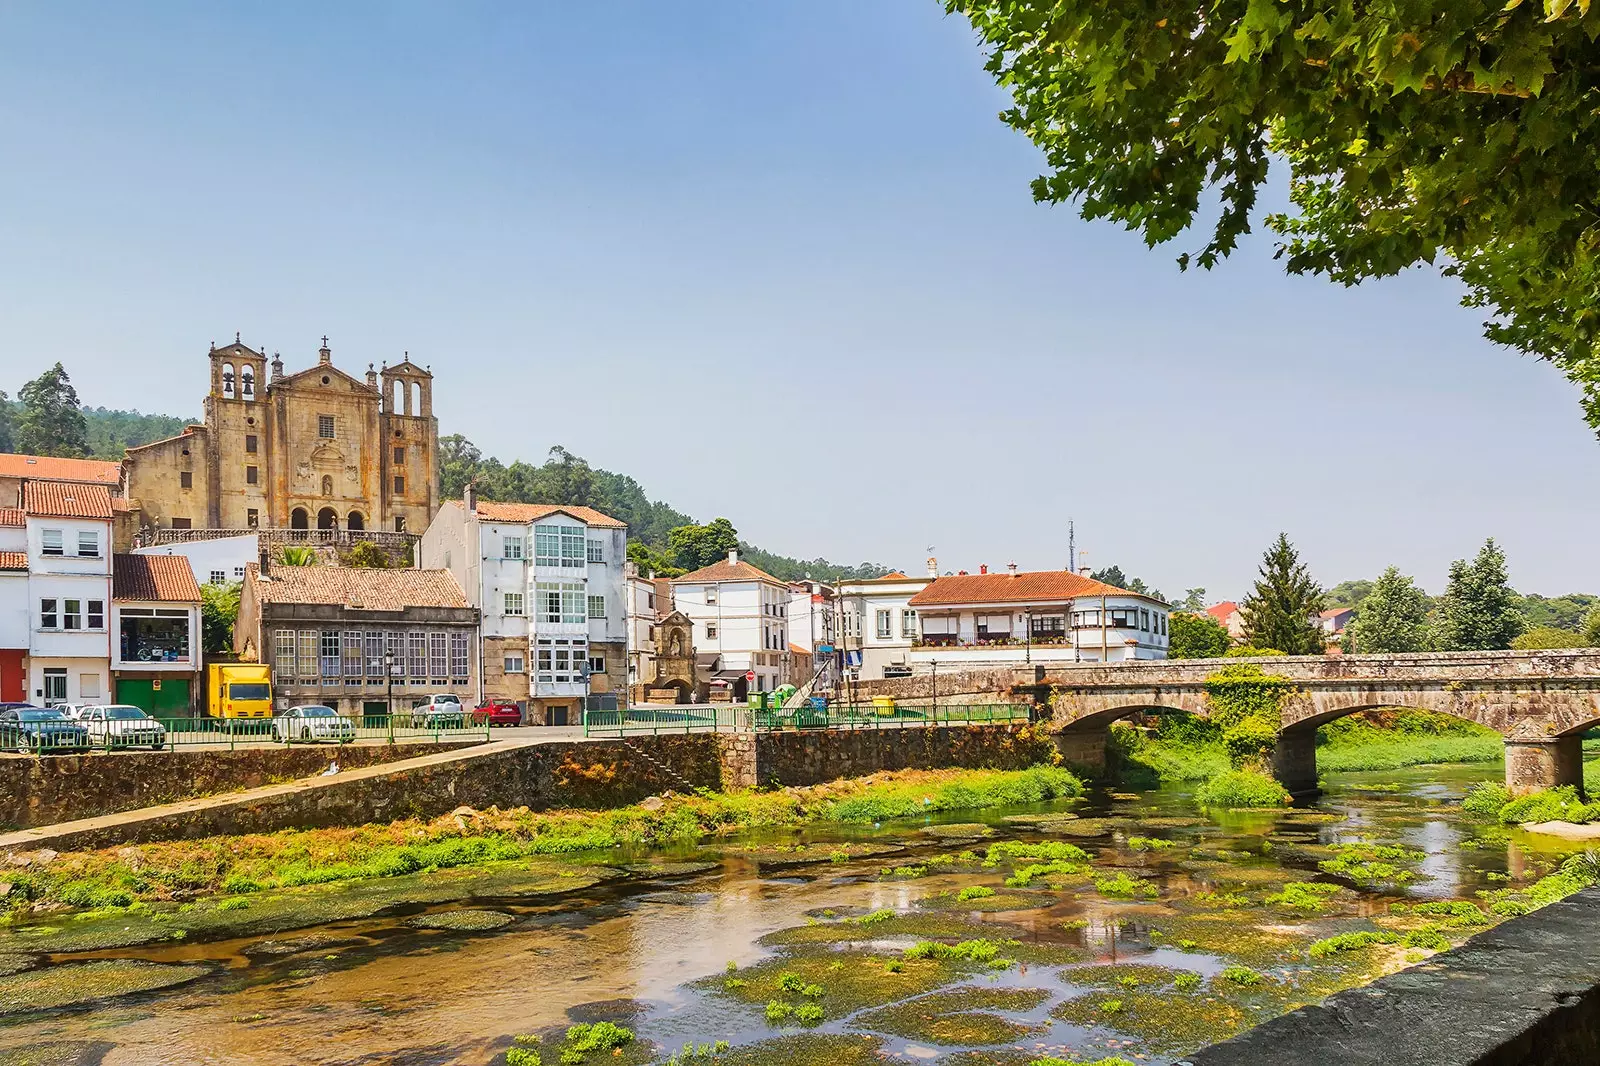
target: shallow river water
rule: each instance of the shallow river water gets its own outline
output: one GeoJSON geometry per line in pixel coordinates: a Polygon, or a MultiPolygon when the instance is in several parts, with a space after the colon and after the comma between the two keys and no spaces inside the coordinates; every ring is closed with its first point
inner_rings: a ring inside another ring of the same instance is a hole
{"type": "MultiPolygon", "coordinates": [[[[728,1041],[732,1051],[692,1062],[898,1062],[1025,1064],[1045,1055],[1089,1059],[1115,1054],[1151,1064],[1169,1063],[1194,1047],[1419,958],[1427,940],[1312,958],[1308,945],[1339,932],[1388,929],[1397,940],[1424,922],[1407,909],[1419,901],[1474,900],[1529,884],[1574,848],[1468,822],[1452,807],[1469,783],[1499,776],[1497,765],[1420,768],[1333,777],[1316,806],[1282,812],[1199,815],[1185,790],[1096,794],[1085,800],[857,829],[827,826],[727,839],[675,851],[592,856],[614,877],[565,894],[493,896],[403,905],[380,914],[269,935],[30,955],[20,932],[0,937],[0,963],[12,958],[11,1003],[0,1002],[0,1062],[21,1064],[500,1064],[516,1036],[544,1033],[543,1064],[560,1062],[561,1031],[574,1022],[613,1020],[638,1034],[622,1055],[591,1052],[583,1062],[659,1062],[687,1042],[728,1041]],[[83,961],[111,959],[190,965],[188,982],[156,991],[38,1010],[16,1001],[28,984],[73,978],[83,961]],[[1005,886],[1026,862],[981,865],[990,845],[1010,841],[1074,843],[1092,856],[1092,872],[1038,876],[1023,888],[1005,886]],[[1318,868],[1350,841],[1401,847],[1407,855],[1383,866],[1331,872],[1318,868]],[[999,945],[995,957],[905,958],[905,949],[925,939],[949,944],[980,939],[999,945]],[[1330,885],[1307,903],[1267,902],[1288,881],[1330,885]],[[769,1000],[779,1013],[815,1003],[822,1019],[768,1018],[769,1000]]],[[[1497,918],[1426,924],[1454,943],[1497,918]]]]}

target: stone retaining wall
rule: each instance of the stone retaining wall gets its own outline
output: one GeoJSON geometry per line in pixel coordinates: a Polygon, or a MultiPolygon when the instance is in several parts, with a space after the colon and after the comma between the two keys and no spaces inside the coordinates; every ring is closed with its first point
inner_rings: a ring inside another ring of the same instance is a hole
{"type": "Polygon", "coordinates": [[[1600,920],[1600,889],[1588,889],[1526,916],[1508,921],[1430,960],[1364,986],[1339,992],[1322,1003],[1273,1019],[1230,1040],[1195,1052],[1184,1066],[1282,1066],[1293,1062],[1324,1066],[1370,1066],[1389,1063],[1411,1066],[1564,1066],[1600,1062],[1600,952],[1595,951],[1600,920]]]}
{"type": "Polygon", "coordinates": [[[940,702],[949,699],[952,703],[997,701],[1008,698],[1013,685],[1034,681],[1033,671],[1004,667],[972,669],[940,669],[937,674],[921,673],[909,677],[859,681],[845,685],[842,693],[845,697],[865,701],[875,696],[889,696],[898,699],[924,701],[933,698],[935,681],[940,702]]]}
{"type": "Polygon", "coordinates": [[[1055,750],[1051,739],[1024,725],[993,725],[809,731],[721,735],[724,783],[728,787],[801,786],[888,770],[913,769],[970,768],[1016,769],[1052,760],[1055,750]]]}
{"type": "Polygon", "coordinates": [[[348,770],[398,761],[435,751],[452,750],[469,744],[401,744],[223,749],[180,749],[176,751],[96,753],[82,756],[0,757],[0,829],[28,828],[252,788],[319,774],[335,761],[348,770]]]}

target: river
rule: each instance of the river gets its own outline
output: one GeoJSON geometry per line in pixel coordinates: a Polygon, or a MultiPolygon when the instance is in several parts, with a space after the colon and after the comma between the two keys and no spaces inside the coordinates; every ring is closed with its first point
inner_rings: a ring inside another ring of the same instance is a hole
{"type": "MultiPolygon", "coordinates": [[[[1469,822],[1453,806],[1470,783],[1499,776],[1494,764],[1336,775],[1313,807],[1201,817],[1184,789],[1094,794],[1086,800],[857,829],[827,826],[733,838],[671,852],[586,855],[616,875],[563,894],[491,896],[398,906],[380,914],[267,935],[22,955],[17,934],[0,939],[0,962],[11,957],[11,1004],[0,1002],[0,1063],[59,1064],[500,1064],[515,1036],[546,1033],[542,1063],[554,1066],[566,1025],[605,1019],[631,1027],[637,1038],[618,1055],[591,1053],[585,1061],[659,1062],[686,1042],[728,1041],[732,1051],[692,1061],[844,1063],[850,1061],[1025,1064],[1048,1054],[1083,1059],[1115,1054],[1156,1066],[1216,1038],[1418,958],[1427,947],[1398,943],[1311,959],[1307,945],[1340,932],[1366,930],[1401,939],[1422,920],[1392,905],[1467,899],[1530,884],[1575,847],[1469,822]],[[51,981],[81,984],[74,966],[97,960],[132,960],[193,978],[164,989],[28,1012],[15,997],[51,981]],[[1004,885],[1026,861],[981,865],[990,847],[1003,841],[1072,843],[1093,855],[1093,871],[1045,873],[1021,889],[1004,885]],[[1404,852],[1387,863],[1328,874],[1318,867],[1358,840],[1404,852]],[[921,940],[999,944],[996,958],[904,958],[905,949],[921,940]],[[1307,900],[1267,902],[1291,881],[1328,885],[1307,900]],[[821,1020],[766,1016],[769,999],[779,1015],[815,1003],[821,1020]]],[[[1453,942],[1483,925],[1441,923],[1453,942]]]]}

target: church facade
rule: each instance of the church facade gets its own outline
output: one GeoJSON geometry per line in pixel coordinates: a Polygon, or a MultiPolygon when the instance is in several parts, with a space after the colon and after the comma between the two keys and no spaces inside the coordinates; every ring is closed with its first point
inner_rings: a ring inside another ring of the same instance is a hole
{"type": "Polygon", "coordinates": [[[370,364],[362,380],[334,367],[325,337],[315,366],[286,376],[281,357],[268,358],[237,340],[232,344],[209,350],[210,388],[204,403],[204,423],[189,426],[180,435],[127,451],[124,462],[125,496],[141,527],[153,529],[231,529],[277,528],[423,533],[438,509],[437,424],[431,409],[432,373],[408,360],[375,371],[370,364]]]}

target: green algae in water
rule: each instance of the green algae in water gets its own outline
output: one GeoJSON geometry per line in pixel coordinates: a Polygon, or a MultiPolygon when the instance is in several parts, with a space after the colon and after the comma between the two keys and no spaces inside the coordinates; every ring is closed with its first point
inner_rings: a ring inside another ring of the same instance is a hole
{"type": "Polygon", "coordinates": [[[663,861],[661,862],[642,862],[625,864],[621,868],[631,874],[644,877],[680,877],[697,875],[720,869],[720,863],[705,861],[663,861]]]}
{"type": "Polygon", "coordinates": [[[977,922],[953,915],[923,914],[891,914],[881,917],[872,914],[866,922],[857,917],[793,927],[766,935],[760,941],[762,945],[779,947],[788,946],[837,944],[898,939],[947,939],[962,940],[984,938],[1008,939],[1024,935],[1023,927],[994,922],[977,922]]]}
{"type": "Polygon", "coordinates": [[[962,840],[983,838],[995,835],[994,827],[980,823],[953,823],[928,826],[921,829],[921,833],[937,838],[962,840]]]}
{"type": "Polygon", "coordinates": [[[958,891],[943,892],[924,897],[917,902],[920,907],[935,910],[960,910],[974,912],[997,912],[1031,910],[1050,906],[1058,902],[1058,897],[1051,893],[1003,889],[990,896],[960,900],[958,891]]]}
{"type": "Polygon", "coordinates": [[[1161,933],[1167,943],[1193,945],[1191,949],[1224,956],[1257,968],[1268,968],[1299,957],[1315,937],[1308,933],[1281,927],[1263,927],[1250,912],[1226,911],[1194,913],[1178,916],[1157,918],[1151,922],[1151,928],[1161,933]]]}
{"type": "Polygon", "coordinates": [[[1097,988],[1126,990],[1140,988],[1147,990],[1160,989],[1173,985],[1178,975],[1189,971],[1142,963],[1114,963],[1074,967],[1061,973],[1062,979],[1072,984],[1097,988]]]}
{"type": "Polygon", "coordinates": [[[1165,1055],[1186,1053],[1230,1037],[1265,1020],[1262,1014],[1231,998],[1216,995],[1164,994],[1119,989],[1115,994],[1092,992],[1066,1001],[1050,1011],[1053,1017],[1077,1025],[1110,1030],[1141,1041],[1147,1051],[1165,1055]],[[1114,1000],[1119,1009],[1105,1009],[1114,1000]]]}
{"type": "Polygon", "coordinates": [[[462,909],[419,915],[409,920],[408,924],[420,928],[467,932],[490,931],[511,924],[515,919],[510,915],[501,912],[489,910],[462,909]]]}
{"type": "Polygon", "coordinates": [[[881,1040],[838,1034],[803,1034],[789,1036],[734,1048],[715,1057],[717,1066],[812,1066],[882,1066],[884,1060],[879,1054],[881,1040]]]}
{"type": "Polygon", "coordinates": [[[1042,989],[972,987],[937,993],[909,1000],[859,1016],[852,1024],[857,1027],[939,1045],[956,1046],[976,1046],[1007,1043],[1037,1031],[1039,1027],[1002,1017],[992,1011],[1020,1012],[1033,1009],[1051,997],[1051,993],[1042,989]]]}
{"type": "Polygon", "coordinates": [[[212,972],[208,966],[185,964],[166,964],[135,960],[105,960],[82,963],[62,964],[0,978],[0,1014],[61,1008],[127,995],[169,988],[206,976],[212,972]]]}
{"type": "Polygon", "coordinates": [[[924,994],[973,970],[973,964],[957,960],[907,959],[899,952],[878,952],[817,950],[781,955],[727,975],[719,975],[696,982],[701,988],[754,1005],[787,998],[786,987],[795,983],[822,988],[822,995],[816,999],[831,1018],[862,1008],[878,1006],[924,994]]]}

